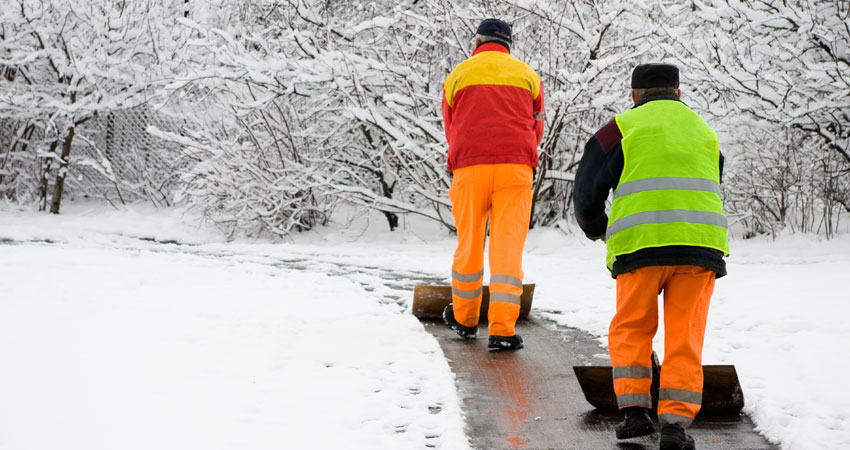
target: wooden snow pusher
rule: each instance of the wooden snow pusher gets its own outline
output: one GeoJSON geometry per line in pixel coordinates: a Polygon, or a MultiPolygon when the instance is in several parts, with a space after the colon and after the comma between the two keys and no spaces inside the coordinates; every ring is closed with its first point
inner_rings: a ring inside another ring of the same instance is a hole
{"type": "MultiPolygon", "coordinates": [[[[420,319],[441,319],[443,311],[452,301],[452,290],[451,286],[442,285],[440,286],[418,285],[414,287],[414,295],[412,307],[412,313],[420,319]]],[[[519,319],[527,317],[530,311],[532,303],[532,299],[535,286],[534,284],[524,284],[521,299],[519,319]]],[[[489,287],[485,285],[483,289],[480,317],[479,321],[486,321],[489,304],[489,287]]]]}
{"type": "MultiPolygon", "coordinates": [[[[731,365],[703,365],[704,378],[701,413],[720,414],[737,414],[744,407],[744,398],[735,367],[731,365]]],[[[611,366],[572,366],[586,399],[591,405],[600,410],[617,410],[618,408],[613,386],[613,372],[611,366]]],[[[651,393],[653,400],[653,410],[657,409],[658,398],[660,366],[657,356],[653,351],[652,361],[653,365],[653,376],[651,388],[651,393]]]]}

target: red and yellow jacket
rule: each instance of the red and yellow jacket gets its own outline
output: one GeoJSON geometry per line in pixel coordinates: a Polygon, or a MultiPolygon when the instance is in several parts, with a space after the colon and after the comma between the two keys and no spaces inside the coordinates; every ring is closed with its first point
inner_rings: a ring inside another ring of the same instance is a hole
{"type": "Polygon", "coordinates": [[[442,107],[446,137],[449,145],[447,166],[449,171],[477,164],[517,163],[538,167],[537,148],[543,136],[544,100],[542,83],[536,72],[526,64],[511,55],[507,48],[498,43],[491,42],[480,45],[469,58],[457,66],[444,81],[442,107]]]}

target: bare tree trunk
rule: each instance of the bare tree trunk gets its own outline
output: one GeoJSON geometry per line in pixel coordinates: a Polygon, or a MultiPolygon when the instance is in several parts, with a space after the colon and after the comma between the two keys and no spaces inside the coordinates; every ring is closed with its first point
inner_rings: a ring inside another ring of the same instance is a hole
{"type": "Polygon", "coordinates": [[[50,212],[53,214],[59,214],[60,207],[68,165],[72,142],[74,137],[75,127],[72,126],[69,130],[67,135],[63,143],[59,169],[54,186],[54,190],[50,212]]]}
{"type": "MultiPolygon", "coordinates": [[[[0,186],[2,186],[5,170],[6,165],[14,148],[17,144],[18,137],[19,123],[17,122],[10,127],[10,140],[3,158],[2,163],[0,163],[0,186]]],[[[24,134],[27,133],[25,129],[24,134]]]]}
{"type": "MultiPolygon", "coordinates": [[[[39,188],[39,211],[45,211],[47,206],[47,201],[48,181],[52,166],[53,157],[49,156],[42,164],[41,171],[41,176],[39,188]]],[[[50,150],[47,154],[51,155],[55,154],[56,147],[58,146],[58,140],[54,140],[51,144],[50,150]]]]}
{"type": "MultiPolygon", "coordinates": [[[[387,219],[390,231],[394,231],[399,225],[399,219],[398,215],[393,212],[385,211],[383,213],[387,219]]],[[[382,186],[383,196],[387,198],[392,198],[392,193],[395,186],[395,181],[392,185],[388,185],[381,174],[381,178],[380,182],[382,186]]]]}

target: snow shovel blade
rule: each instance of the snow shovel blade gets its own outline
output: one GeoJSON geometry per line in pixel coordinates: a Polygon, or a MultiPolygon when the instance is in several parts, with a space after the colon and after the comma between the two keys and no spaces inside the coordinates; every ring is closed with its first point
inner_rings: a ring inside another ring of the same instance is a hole
{"type": "MultiPolygon", "coordinates": [[[[452,301],[452,290],[451,286],[438,286],[418,285],[414,287],[414,295],[412,309],[412,313],[420,319],[441,319],[443,311],[452,301]]],[[[534,284],[524,284],[521,299],[519,318],[524,318],[528,316],[531,308],[533,294],[535,286],[534,284]]],[[[489,304],[489,286],[483,286],[483,293],[479,321],[486,321],[489,304]]]]}
{"type": "MultiPolygon", "coordinates": [[[[734,414],[740,412],[744,405],[744,398],[735,367],[731,365],[703,365],[704,380],[701,412],[719,414],[734,414]]],[[[618,408],[613,386],[612,366],[574,366],[573,369],[587,401],[596,408],[602,410],[617,410],[618,408]]],[[[658,371],[653,369],[653,381],[651,389],[653,400],[653,408],[657,408],[658,396],[658,371]]]]}

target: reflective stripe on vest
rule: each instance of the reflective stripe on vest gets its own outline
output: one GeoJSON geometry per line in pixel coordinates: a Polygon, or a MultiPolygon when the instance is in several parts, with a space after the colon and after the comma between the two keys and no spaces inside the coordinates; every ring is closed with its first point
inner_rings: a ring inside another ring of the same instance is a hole
{"type": "Polygon", "coordinates": [[[703,191],[713,192],[720,195],[719,184],[712,180],[696,178],[666,177],[659,177],[632,181],[621,184],[617,187],[614,195],[614,199],[639,192],[654,190],[680,190],[703,191]]]}
{"type": "Polygon", "coordinates": [[[716,134],[701,117],[679,101],[655,100],[618,115],[615,119],[623,137],[621,142],[624,159],[624,167],[612,202],[606,237],[608,252],[607,265],[610,270],[617,256],[631,253],[644,248],[678,245],[689,245],[716,249],[728,256],[727,220],[723,212],[719,181],[719,146],[716,134]]]}
{"type": "Polygon", "coordinates": [[[679,210],[664,210],[660,211],[646,211],[632,214],[617,220],[607,227],[606,239],[610,239],[612,235],[627,228],[645,224],[655,224],[679,222],[713,225],[725,228],[727,227],[727,218],[722,214],[703,211],[679,210]]]}

